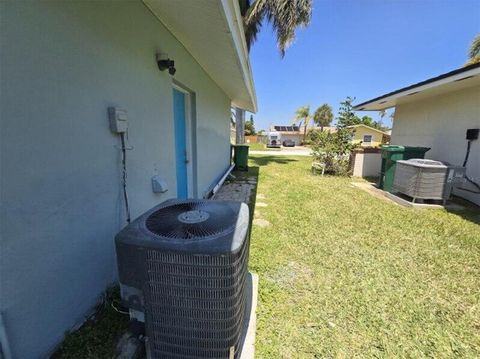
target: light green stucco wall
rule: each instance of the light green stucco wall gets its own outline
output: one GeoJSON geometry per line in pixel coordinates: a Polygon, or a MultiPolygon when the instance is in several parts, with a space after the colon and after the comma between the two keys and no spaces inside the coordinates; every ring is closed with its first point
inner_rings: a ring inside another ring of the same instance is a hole
{"type": "Polygon", "coordinates": [[[165,52],[174,59],[177,70],[175,79],[195,92],[198,172],[198,192],[200,196],[229,165],[229,132],[230,100],[188,53],[140,1],[74,1],[44,2],[2,1],[0,5],[1,47],[0,143],[1,197],[0,304],[15,359],[44,357],[61,339],[64,332],[80,321],[98,300],[100,293],[117,278],[113,241],[114,235],[125,225],[121,186],[119,138],[110,132],[107,119],[107,107],[118,106],[127,110],[129,118],[129,144],[135,148],[128,152],[128,188],[133,219],[159,202],[176,195],[172,111],[172,77],[156,68],[155,53],[165,52]],[[157,174],[163,176],[171,189],[165,194],[153,194],[151,188],[151,177],[157,174]]]}

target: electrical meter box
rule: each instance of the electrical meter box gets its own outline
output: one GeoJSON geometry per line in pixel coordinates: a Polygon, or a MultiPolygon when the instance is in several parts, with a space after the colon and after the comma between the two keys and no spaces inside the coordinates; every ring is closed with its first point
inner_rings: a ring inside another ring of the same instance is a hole
{"type": "Polygon", "coordinates": [[[110,128],[112,132],[117,133],[125,133],[127,130],[128,126],[128,122],[127,111],[114,107],[109,107],[108,110],[109,119],[110,123],[110,128]]]}

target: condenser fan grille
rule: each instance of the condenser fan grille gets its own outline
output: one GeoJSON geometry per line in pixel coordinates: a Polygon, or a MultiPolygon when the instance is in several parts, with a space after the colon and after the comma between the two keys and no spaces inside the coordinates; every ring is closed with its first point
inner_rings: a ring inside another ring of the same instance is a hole
{"type": "Polygon", "coordinates": [[[175,239],[183,239],[204,238],[227,233],[233,231],[235,226],[236,214],[231,208],[221,204],[213,202],[189,202],[179,203],[164,207],[151,214],[146,221],[146,226],[149,231],[159,236],[175,239]]]}

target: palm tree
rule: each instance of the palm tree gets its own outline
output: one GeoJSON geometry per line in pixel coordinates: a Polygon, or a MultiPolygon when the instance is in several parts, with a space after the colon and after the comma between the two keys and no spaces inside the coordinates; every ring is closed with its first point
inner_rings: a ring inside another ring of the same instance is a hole
{"type": "Polygon", "coordinates": [[[480,34],[479,34],[474,37],[474,38],[470,46],[468,54],[469,55],[469,59],[465,65],[466,66],[474,64],[480,62],[480,34]]]}
{"type": "Polygon", "coordinates": [[[381,119],[380,122],[381,124],[383,121],[383,119],[386,115],[386,111],[387,110],[383,109],[379,111],[379,115],[381,119]]]}
{"type": "Polygon", "coordinates": [[[325,103],[316,109],[316,110],[313,117],[314,123],[321,127],[321,131],[323,132],[324,125],[325,126],[329,126],[332,121],[334,116],[332,111],[332,107],[329,105],[325,103]]]}
{"type": "MultiPolygon", "coordinates": [[[[298,27],[305,27],[309,25],[311,17],[312,7],[312,0],[238,0],[244,23],[244,28],[247,45],[249,50],[256,39],[264,20],[270,22],[276,34],[278,47],[282,58],[290,44],[295,40],[295,32],[298,27]]],[[[243,138],[245,117],[244,110],[236,109],[237,127],[237,144],[239,138],[243,138]]]]}
{"type": "Polygon", "coordinates": [[[296,110],[295,117],[296,122],[297,120],[299,127],[303,122],[304,130],[304,134],[303,139],[305,143],[306,138],[307,128],[309,123],[311,119],[310,111],[310,107],[311,106],[307,105],[301,107],[296,110]]]}
{"type": "Polygon", "coordinates": [[[393,127],[393,123],[395,116],[395,111],[393,111],[390,115],[391,123],[392,121],[392,125],[393,127]]]}
{"type": "Polygon", "coordinates": [[[246,40],[249,50],[255,40],[265,19],[270,22],[276,34],[278,47],[282,57],[285,55],[285,51],[293,42],[295,38],[295,32],[298,27],[305,27],[309,25],[311,17],[312,7],[312,0],[257,0],[252,3],[247,0],[240,0],[240,5],[244,19],[246,40]]]}

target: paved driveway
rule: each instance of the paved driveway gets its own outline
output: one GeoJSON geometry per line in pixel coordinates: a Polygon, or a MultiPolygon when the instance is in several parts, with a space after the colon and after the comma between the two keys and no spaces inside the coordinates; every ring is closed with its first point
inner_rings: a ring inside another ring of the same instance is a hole
{"type": "Polygon", "coordinates": [[[307,147],[300,146],[296,146],[294,147],[283,147],[282,146],[280,150],[255,150],[248,152],[251,154],[258,154],[274,156],[279,155],[285,155],[289,156],[293,155],[304,156],[310,156],[311,152],[311,149],[307,147]]]}

